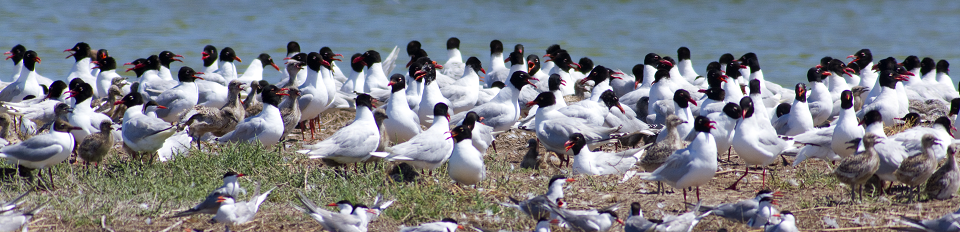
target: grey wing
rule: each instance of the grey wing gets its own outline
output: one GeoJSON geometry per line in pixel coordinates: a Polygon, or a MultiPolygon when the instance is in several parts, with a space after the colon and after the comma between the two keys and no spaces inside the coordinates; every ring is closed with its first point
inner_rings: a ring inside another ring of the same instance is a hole
{"type": "Polygon", "coordinates": [[[657,117],[652,124],[663,124],[665,121],[665,119],[668,115],[675,114],[675,109],[672,102],[673,101],[661,100],[654,103],[652,107],[654,112],[648,112],[653,114],[657,117]]]}
{"type": "Polygon", "coordinates": [[[39,162],[50,158],[63,151],[64,148],[52,138],[46,138],[49,136],[37,136],[12,146],[7,146],[0,149],[0,154],[22,160],[33,162],[39,162]]]}
{"type": "Polygon", "coordinates": [[[176,127],[166,122],[161,119],[152,117],[144,116],[139,116],[130,120],[122,126],[124,128],[123,132],[130,138],[141,138],[159,133],[176,127]],[[128,134],[126,133],[134,133],[132,134],[128,134]],[[128,130],[127,128],[131,128],[128,130]]]}
{"type": "Polygon", "coordinates": [[[829,114],[833,111],[832,107],[829,108],[825,107],[825,105],[820,102],[808,102],[808,107],[814,119],[818,117],[818,115],[829,114]]]}
{"type": "Polygon", "coordinates": [[[784,115],[780,117],[775,119],[772,124],[775,129],[777,134],[779,135],[783,135],[784,134],[790,129],[788,124],[790,115],[789,113],[784,115]]]}
{"type": "Polygon", "coordinates": [[[236,126],[234,131],[232,131],[225,135],[223,137],[220,141],[225,142],[225,141],[236,142],[245,142],[250,139],[257,138],[259,132],[263,130],[264,124],[263,126],[264,121],[257,118],[252,118],[252,117],[245,120],[241,123],[236,126]]]}
{"type": "Polygon", "coordinates": [[[433,163],[442,162],[448,154],[443,154],[443,148],[449,147],[442,143],[451,143],[451,139],[439,139],[435,137],[429,137],[429,135],[420,134],[408,141],[395,146],[393,148],[392,154],[385,158],[389,159],[395,157],[402,157],[415,158],[415,160],[433,163]]]}
{"type": "Polygon", "coordinates": [[[663,164],[652,173],[651,177],[659,181],[675,182],[682,178],[686,173],[686,168],[689,163],[690,150],[686,149],[680,149],[671,154],[663,164]]]}
{"type": "Polygon", "coordinates": [[[1,101],[7,102],[15,100],[13,98],[20,94],[22,90],[18,88],[16,84],[11,84],[7,86],[1,91],[0,92],[0,101],[1,101]]]}

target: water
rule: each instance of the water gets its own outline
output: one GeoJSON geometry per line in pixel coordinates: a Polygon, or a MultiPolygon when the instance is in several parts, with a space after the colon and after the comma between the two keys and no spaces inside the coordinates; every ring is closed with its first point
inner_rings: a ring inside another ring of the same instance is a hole
{"type": "MultiPolygon", "coordinates": [[[[721,1],[661,1],[638,3],[627,1],[605,1],[599,2],[481,1],[458,4],[450,1],[350,1],[275,3],[264,1],[235,1],[206,3],[191,1],[80,1],[68,5],[23,1],[0,2],[0,49],[5,51],[17,43],[38,52],[43,61],[38,67],[39,73],[52,78],[65,78],[73,62],[62,51],[83,40],[96,49],[105,48],[122,63],[168,50],[185,56],[185,64],[174,63],[173,71],[184,65],[201,68],[200,52],[205,44],[234,48],[245,62],[238,64],[241,72],[260,53],[270,53],[278,63],[289,40],[299,41],[305,51],[316,51],[324,45],[345,56],[371,49],[387,54],[395,45],[401,48],[400,64],[406,63],[404,46],[411,40],[419,40],[434,60],[446,61],[445,40],[453,35],[460,38],[463,57],[476,56],[488,64],[490,39],[500,39],[508,50],[516,43],[524,44],[527,54],[543,54],[547,46],[556,43],[569,51],[575,60],[587,55],[597,64],[629,71],[648,52],[675,57],[677,47],[686,46],[692,50],[695,68],[702,74],[706,64],[724,53],[731,53],[738,57],[747,51],[758,54],[767,79],[790,86],[805,79],[806,69],[816,64],[823,55],[843,58],[862,48],[871,48],[876,60],[891,56],[901,59],[911,54],[958,62],[957,39],[960,35],[960,1],[879,2],[873,1],[721,1]]],[[[13,65],[0,65],[0,78],[8,82],[13,65]]],[[[269,68],[263,75],[269,80],[278,80],[282,74],[269,68]]],[[[134,73],[120,73],[131,78],[134,73]]]]}

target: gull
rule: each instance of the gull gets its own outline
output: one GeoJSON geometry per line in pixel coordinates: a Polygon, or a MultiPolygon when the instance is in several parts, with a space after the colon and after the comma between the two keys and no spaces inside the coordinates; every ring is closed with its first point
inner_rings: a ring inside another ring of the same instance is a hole
{"type": "Polygon", "coordinates": [[[841,157],[846,157],[851,155],[857,151],[846,145],[844,143],[853,139],[864,137],[864,128],[860,126],[854,110],[853,109],[853,97],[852,92],[848,90],[843,90],[840,95],[840,107],[839,118],[833,123],[834,127],[832,138],[831,147],[835,153],[841,157]]]}
{"type": "Polygon", "coordinates": [[[418,169],[428,169],[432,170],[438,168],[449,159],[454,148],[454,142],[445,136],[449,131],[449,109],[447,105],[441,102],[436,104],[433,111],[433,124],[426,130],[406,142],[385,149],[386,152],[371,152],[370,155],[384,158],[390,160],[406,163],[418,169]]]}
{"type": "Polygon", "coordinates": [[[40,75],[36,73],[35,65],[40,63],[41,60],[34,51],[29,50],[24,53],[22,61],[23,65],[19,79],[0,90],[0,101],[7,102],[20,102],[26,97],[31,95],[35,96],[43,96],[43,91],[37,79],[38,79],[40,75]]]}
{"type": "Polygon", "coordinates": [[[924,192],[928,195],[930,199],[938,199],[943,200],[951,198],[960,188],[960,169],[958,169],[955,158],[956,152],[960,151],[960,144],[953,144],[948,148],[947,159],[943,165],[936,171],[932,175],[927,181],[925,185],[924,192]]]}
{"type": "Polygon", "coordinates": [[[471,141],[472,133],[471,129],[464,126],[458,126],[449,132],[455,143],[449,159],[448,168],[448,173],[451,178],[459,184],[466,185],[475,185],[481,181],[486,177],[486,172],[482,154],[477,149],[471,141]]]}
{"type": "MultiPolygon", "coordinates": [[[[414,111],[417,111],[421,125],[426,126],[434,120],[434,110],[432,107],[439,103],[443,103],[448,106],[450,105],[450,100],[443,96],[437,78],[437,69],[443,66],[435,65],[433,61],[426,57],[421,57],[415,62],[420,65],[411,66],[410,73],[411,76],[417,79],[423,79],[424,87],[419,105],[414,111]]],[[[453,113],[452,109],[448,112],[453,113]]]]}
{"type": "Polygon", "coordinates": [[[139,92],[132,92],[114,104],[123,104],[128,107],[123,117],[121,134],[124,144],[139,156],[139,153],[152,153],[156,152],[162,147],[165,140],[176,133],[177,127],[172,125],[161,119],[156,117],[155,108],[164,108],[164,106],[157,104],[154,100],[144,103],[143,98],[139,92]]]}
{"type": "MultiPolygon", "coordinates": [[[[911,188],[911,192],[919,193],[919,186],[925,182],[934,172],[936,168],[937,162],[934,152],[933,145],[938,144],[939,139],[935,136],[931,134],[926,134],[921,138],[921,142],[923,149],[921,153],[917,155],[912,155],[901,162],[900,166],[894,174],[897,178],[898,181],[905,184],[911,188]]],[[[919,194],[915,195],[919,198],[919,194]]]]}
{"type": "Polygon", "coordinates": [[[717,157],[716,142],[710,131],[713,127],[710,120],[703,116],[698,116],[694,122],[695,138],[686,148],[675,151],[658,169],[651,173],[639,173],[642,179],[646,180],[666,182],[671,187],[684,190],[684,197],[686,201],[686,188],[691,187],[697,187],[697,196],[699,201],[699,186],[708,183],[713,177],[717,169],[717,157]]]}
{"type": "Polygon", "coordinates": [[[712,212],[713,215],[716,215],[738,223],[746,223],[755,218],[761,209],[761,202],[764,198],[779,196],[783,196],[782,193],[769,190],[761,190],[754,196],[756,197],[739,201],[735,203],[725,203],[715,206],[702,206],[700,210],[702,212],[712,212]]]}
{"type": "MultiPolygon", "coordinates": [[[[746,164],[744,174],[728,188],[735,190],[738,183],[749,174],[748,169],[749,165],[756,165],[767,166],[775,161],[776,156],[781,154],[785,148],[792,147],[793,141],[786,141],[778,137],[775,130],[767,119],[760,117],[754,117],[756,113],[753,105],[753,101],[751,97],[747,96],[741,99],[739,104],[742,110],[742,115],[736,127],[731,141],[733,148],[746,164]]],[[[765,185],[765,168],[763,170],[763,185],[765,185]]]]}
{"type": "Polygon", "coordinates": [[[370,153],[377,149],[381,137],[372,112],[375,100],[370,95],[364,94],[359,94],[356,99],[357,106],[354,121],[350,124],[342,128],[326,139],[317,143],[303,146],[304,150],[299,150],[298,153],[308,154],[311,159],[325,159],[340,164],[355,163],[364,161],[370,157],[370,153]]]}
{"type": "MultiPolygon", "coordinates": [[[[75,127],[63,120],[57,120],[54,124],[51,133],[38,135],[30,138],[20,143],[0,148],[0,158],[6,159],[7,163],[17,165],[29,169],[44,169],[63,162],[69,157],[75,146],[75,141],[74,137],[70,132],[74,130],[80,130],[80,127],[75,127]]],[[[53,181],[52,174],[48,169],[51,187],[53,187],[53,181]]]]}
{"type": "MultiPolygon", "coordinates": [[[[471,130],[472,137],[471,138],[473,145],[482,155],[486,155],[487,150],[495,141],[495,136],[500,133],[493,133],[493,127],[488,126],[482,122],[479,121],[482,119],[477,113],[470,111],[472,112],[468,112],[461,124],[463,126],[471,130]]],[[[496,149],[495,144],[493,149],[496,149]]]]}
{"type": "Polygon", "coordinates": [[[646,147],[632,149],[616,153],[599,152],[595,152],[588,149],[585,150],[587,140],[585,139],[583,134],[577,133],[573,133],[565,144],[566,150],[573,150],[574,157],[574,161],[572,165],[574,174],[601,175],[623,173],[630,169],[638,162],[645,151],[646,147]]]}
{"type": "Polygon", "coordinates": [[[485,73],[485,71],[482,67],[479,59],[475,57],[470,57],[465,64],[466,69],[463,71],[463,75],[453,84],[441,88],[442,95],[450,101],[454,114],[466,111],[468,111],[478,104],[480,95],[479,72],[485,73]]]}
{"type": "Polygon", "coordinates": [[[184,66],[178,71],[178,76],[180,84],[168,90],[166,90],[154,99],[159,104],[168,108],[156,110],[158,117],[168,122],[175,122],[178,120],[181,113],[194,107],[199,102],[198,88],[195,82],[196,79],[203,79],[199,77],[195,74],[203,74],[195,72],[192,68],[184,66]]]}
{"type": "Polygon", "coordinates": [[[874,146],[877,142],[878,136],[872,133],[867,133],[861,138],[853,139],[845,144],[852,144],[853,151],[857,149],[858,144],[863,146],[863,152],[858,154],[848,156],[842,159],[836,168],[833,173],[841,183],[851,186],[851,202],[855,201],[857,192],[856,187],[860,187],[859,193],[862,201],[863,185],[871,178],[878,169],[880,164],[879,158],[874,146]]]}
{"type": "Polygon", "coordinates": [[[405,95],[406,81],[404,76],[400,74],[394,74],[390,79],[388,86],[392,86],[392,94],[385,107],[385,111],[388,117],[383,123],[386,132],[394,143],[401,143],[409,140],[418,134],[422,132],[417,114],[409,108],[405,95]]]}
{"type": "Polygon", "coordinates": [[[817,66],[812,68],[808,69],[807,76],[808,83],[811,87],[807,99],[808,106],[813,120],[814,125],[823,125],[831,116],[832,111],[834,107],[834,102],[830,94],[830,90],[823,82],[823,76],[829,75],[829,72],[822,72],[817,66]]]}
{"type": "MultiPolygon", "coordinates": [[[[477,113],[480,117],[484,118],[483,123],[494,128],[494,132],[501,132],[513,128],[520,118],[521,114],[519,100],[519,94],[521,89],[526,85],[531,85],[531,80],[536,80],[525,72],[520,71],[510,74],[509,80],[496,96],[487,103],[477,106],[470,110],[477,113]]],[[[453,116],[450,121],[456,123],[460,123],[466,115],[466,113],[461,113],[453,116]]]]}
{"type": "Polygon", "coordinates": [[[284,131],[284,122],[278,106],[280,102],[280,96],[289,94],[277,92],[284,90],[270,84],[262,91],[262,99],[264,103],[264,107],[261,113],[247,118],[237,124],[234,130],[215,139],[221,143],[228,142],[235,142],[260,143],[264,146],[270,147],[278,143],[284,131]]]}
{"type": "Polygon", "coordinates": [[[459,49],[460,47],[460,40],[456,37],[451,37],[447,40],[446,45],[448,60],[442,65],[446,68],[443,70],[443,74],[450,76],[462,76],[467,68],[463,61],[461,53],[459,49]]]}
{"type": "Polygon", "coordinates": [[[170,218],[188,216],[196,214],[216,214],[221,204],[218,200],[222,196],[227,196],[238,197],[241,193],[246,194],[246,190],[239,186],[238,178],[246,175],[232,171],[229,171],[222,176],[223,185],[208,194],[204,201],[190,209],[175,214],[170,218]]]}
{"type": "Polygon", "coordinates": [[[95,162],[99,164],[112,148],[114,143],[114,139],[112,131],[112,126],[113,124],[111,120],[102,120],[99,126],[100,131],[89,135],[80,142],[77,148],[77,155],[86,162],[95,162]]]}
{"type": "Polygon", "coordinates": [[[790,113],[774,119],[773,125],[779,135],[791,136],[795,136],[810,130],[814,129],[813,121],[807,101],[807,95],[806,85],[802,83],[797,83],[795,87],[795,99],[793,102],[790,113]]]}

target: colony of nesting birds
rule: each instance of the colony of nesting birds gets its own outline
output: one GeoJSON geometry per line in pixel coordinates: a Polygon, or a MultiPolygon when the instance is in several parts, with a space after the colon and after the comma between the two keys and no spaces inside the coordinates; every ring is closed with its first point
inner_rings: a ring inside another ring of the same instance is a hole
{"type": "MultiPolygon", "coordinates": [[[[232,48],[217,49],[209,44],[202,49],[204,68],[181,67],[174,77],[169,65],[183,57],[168,51],[125,63],[137,76],[123,77],[117,72],[118,63],[104,48],[96,52],[83,41],[66,50],[77,61],[63,81],[45,77],[36,72],[41,60],[37,53],[17,44],[7,53],[16,67],[12,83],[2,83],[0,121],[4,147],[0,148],[0,157],[27,173],[38,170],[37,187],[52,188],[52,173],[46,185],[39,171],[70,159],[99,164],[116,144],[131,158],[142,162],[166,161],[186,154],[191,146],[218,143],[260,143],[265,150],[296,137],[291,131],[300,130],[301,152],[347,175],[356,163],[383,160],[414,170],[431,171],[446,165],[448,176],[460,186],[476,185],[487,177],[483,157],[496,149],[497,135],[510,130],[528,131],[531,152],[520,166],[538,168],[537,146],[556,154],[561,167],[570,167],[573,175],[616,175],[656,182],[661,194],[666,186],[682,190],[686,202],[688,189],[697,192],[715,176],[723,153],[736,153],[746,166],[760,166],[765,185],[767,168],[776,161],[792,157],[794,166],[808,159],[825,159],[839,181],[851,187],[851,203],[863,198],[863,188],[869,180],[884,182],[873,192],[896,194],[904,201],[950,199],[959,189],[960,174],[953,156],[960,148],[954,144],[954,118],[960,109],[960,98],[948,74],[948,61],[910,56],[899,63],[893,56],[875,62],[870,49],[857,50],[849,63],[827,56],[807,70],[806,80],[790,88],[765,80],[757,54],[747,53],[738,58],[728,53],[707,65],[703,76],[695,70],[687,47],[678,48],[676,59],[651,53],[632,69],[632,75],[582,59],[577,62],[559,44],[548,47],[544,56],[526,55],[521,44],[508,54],[499,40],[490,42],[490,57],[486,69],[478,57],[462,58],[457,37],[447,40],[448,59],[443,65],[429,57],[416,40],[406,45],[409,62],[396,72],[397,48],[383,59],[375,50],[354,54],[345,73],[335,64],[343,56],[324,46],[317,52],[302,53],[298,43],[290,41],[282,71],[286,77],[276,84],[263,81],[263,71],[269,67],[282,70],[267,53],[259,55],[240,76],[235,62],[243,62],[232,48]],[[340,110],[356,111],[352,122],[319,142],[315,136],[321,117],[340,110]],[[891,193],[893,185],[906,185],[908,192],[891,193]],[[619,144],[616,152],[603,151],[612,143],[619,144]]],[[[537,220],[536,231],[549,231],[552,225],[576,231],[606,231],[623,223],[625,231],[690,231],[700,219],[711,214],[768,231],[798,231],[793,214],[773,208],[777,192],[760,190],[755,198],[716,206],[693,204],[690,213],[658,220],[646,220],[635,202],[624,222],[615,212],[618,205],[587,211],[565,209],[562,185],[574,179],[557,175],[549,180],[546,194],[505,204],[537,220]]],[[[246,191],[236,182],[243,174],[227,172],[222,185],[195,207],[174,215],[214,214],[213,220],[229,227],[251,221],[271,189],[243,203],[233,198],[246,191]]],[[[301,193],[302,209],[329,231],[361,231],[394,201],[376,202],[370,206],[343,201],[333,204],[339,211],[321,209],[301,193]]],[[[0,231],[14,230],[26,225],[44,204],[26,211],[20,207],[23,196],[4,203],[0,216],[0,231]]],[[[960,231],[954,213],[932,220],[903,219],[912,230],[960,231]]],[[[451,231],[464,228],[451,218],[400,231],[451,231]]],[[[727,188],[736,190],[739,182],[749,174],[749,169],[727,188]]]]}

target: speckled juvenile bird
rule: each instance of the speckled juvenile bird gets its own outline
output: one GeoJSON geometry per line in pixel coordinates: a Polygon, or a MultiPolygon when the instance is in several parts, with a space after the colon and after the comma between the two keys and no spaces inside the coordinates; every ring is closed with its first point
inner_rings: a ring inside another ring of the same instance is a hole
{"type": "Polygon", "coordinates": [[[876,143],[877,135],[868,132],[862,139],[855,139],[846,143],[851,144],[855,151],[860,143],[865,150],[861,153],[848,156],[842,159],[837,167],[833,172],[837,179],[843,183],[851,186],[851,201],[855,201],[858,185],[860,188],[861,198],[862,200],[862,192],[863,184],[872,177],[879,167],[879,157],[873,145],[876,143]]]}
{"type": "Polygon", "coordinates": [[[105,120],[100,123],[99,128],[100,132],[94,133],[87,136],[79,145],[77,151],[78,155],[86,162],[94,162],[98,165],[109,152],[114,144],[114,139],[112,131],[112,121],[108,120],[105,120]]]}
{"type": "Polygon", "coordinates": [[[894,174],[898,180],[906,185],[911,187],[911,192],[918,194],[920,185],[926,182],[934,172],[936,168],[937,162],[934,152],[933,145],[938,144],[939,139],[938,139],[932,134],[925,134],[921,139],[922,150],[921,153],[907,158],[901,162],[900,166],[894,174]]]}
{"type": "Polygon", "coordinates": [[[936,171],[932,175],[927,181],[925,185],[924,191],[930,199],[934,199],[943,200],[951,198],[960,188],[960,170],[957,165],[955,158],[957,152],[960,152],[960,144],[952,144],[948,149],[946,162],[936,171]]]}

